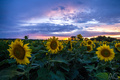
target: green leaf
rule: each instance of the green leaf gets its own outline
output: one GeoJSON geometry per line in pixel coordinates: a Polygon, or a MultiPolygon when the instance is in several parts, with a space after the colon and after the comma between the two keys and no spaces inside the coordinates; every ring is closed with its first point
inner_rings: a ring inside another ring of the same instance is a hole
{"type": "Polygon", "coordinates": [[[75,69],[71,71],[70,76],[71,80],[75,79],[79,73],[79,71],[75,69]]]}
{"type": "Polygon", "coordinates": [[[95,75],[99,80],[108,80],[108,74],[104,72],[105,73],[99,73],[95,75]]]}
{"type": "Polygon", "coordinates": [[[16,60],[14,59],[8,59],[8,62],[9,64],[16,63],[16,60]]]}
{"type": "Polygon", "coordinates": [[[93,64],[94,65],[90,65],[84,66],[87,70],[91,72],[94,68],[95,70],[95,65],[93,64]]]}
{"type": "Polygon", "coordinates": [[[77,60],[82,63],[85,64],[91,63],[91,61],[89,60],[82,59],[78,58],[77,60]]]}
{"type": "Polygon", "coordinates": [[[120,60],[120,54],[115,54],[115,58],[116,60],[120,60]]]}
{"type": "Polygon", "coordinates": [[[96,62],[98,59],[98,57],[96,56],[94,57],[92,57],[92,62],[96,62]]]}
{"type": "Polygon", "coordinates": [[[0,66],[7,63],[11,64],[16,62],[16,60],[14,59],[6,59],[0,62],[0,66]]]}
{"type": "Polygon", "coordinates": [[[87,49],[87,47],[85,46],[83,46],[79,49],[82,51],[86,51],[87,49]]]}
{"type": "Polygon", "coordinates": [[[70,70],[68,66],[60,66],[61,68],[68,72],[70,70]]]}
{"type": "Polygon", "coordinates": [[[37,52],[42,53],[48,53],[48,51],[44,50],[40,50],[37,52]]]}
{"type": "Polygon", "coordinates": [[[8,68],[0,71],[0,79],[3,80],[7,80],[17,75],[21,75],[25,73],[23,72],[18,72],[17,70],[17,66],[12,66],[8,68]]]}
{"type": "Polygon", "coordinates": [[[86,51],[86,53],[91,54],[93,54],[97,51],[92,51],[90,52],[86,51]]]}
{"type": "Polygon", "coordinates": [[[65,60],[61,59],[62,60],[50,60],[50,62],[55,62],[68,64],[69,63],[65,60]]]}
{"type": "Polygon", "coordinates": [[[64,74],[62,72],[58,71],[57,70],[56,74],[51,71],[50,73],[52,80],[65,80],[64,74]]]}
{"type": "Polygon", "coordinates": [[[49,70],[45,68],[44,68],[40,68],[37,72],[38,76],[36,80],[52,80],[50,79],[49,70]]]}
{"type": "Polygon", "coordinates": [[[59,79],[59,78],[56,74],[51,71],[50,73],[52,80],[59,79]]]}
{"type": "Polygon", "coordinates": [[[4,60],[0,62],[0,66],[4,64],[8,63],[8,60],[4,60]]]}
{"type": "Polygon", "coordinates": [[[59,77],[60,80],[65,80],[64,75],[61,71],[57,71],[56,73],[59,77]]]}
{"type": "Polygon", "coordinates": [[[81,63],[86,63],[87,64],[92,62],[89,60],[83,60],[84,61],[81,63]]]}

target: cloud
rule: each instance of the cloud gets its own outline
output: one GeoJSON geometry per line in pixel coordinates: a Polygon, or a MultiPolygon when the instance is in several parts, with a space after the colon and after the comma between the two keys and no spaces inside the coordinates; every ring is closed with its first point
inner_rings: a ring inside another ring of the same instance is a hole
{"type": "Polygon", "coordinates": [[[29,26],[21,27],[21,30],[25,31],[29,33],[33,33],[44,34],[49,34],[53,32],[68,32],[73,30],[78,29],[78,27],[73,25],[59,25],[47,23],[42,23],[44,24],[38,24],[34,26],[29,26]],[[29,27],[29,28],[28,29],[28,27],[29,27]]]}
{"type": "Polygon", "coordinates": [[[58,7],[51,9],[54,11],[61,10],[65,10],[65,7],[63,6],[58,6],[58,7]]]}
{"type": "Polygon", "coordinates": [[[87,6],[88,6],[88,8],[92,11],[89,13],[81,13],[77,15],[80,19],[81,17],[81,20],[77,20],[79,21],[77,22],[90,20],[94,19],[102,23],[119,23],[120,21],[120,9],[119,11],[120,5],[119,6],[120,2],[119,0],[111,0],[113,1],[105,0],[94,0],[88,1],[90,0],[86,0],[82,2],[84,3],[83,4],[87,6]]]}
{"type": "Polygon", "coordinates": [[[0,0],[0,36],[3,37],[21,37],[25,35],[34,35],[53,36],[70,36],[74,35],[81,34],[86,37],[94,36],[99,35],[118,35],[120,31],[118,30],[120,30],[119,25],[120,27],[120,9],[119,11],[120,5],[119,6],[120,2],[119,0],[90,0],[92,1],[86,0],[50,0],[52,1],[44,0],[31,0],[33,1],[26,0],[22,0],[18,1],[14,0],[11,1],[7,0],[0,0]]]}

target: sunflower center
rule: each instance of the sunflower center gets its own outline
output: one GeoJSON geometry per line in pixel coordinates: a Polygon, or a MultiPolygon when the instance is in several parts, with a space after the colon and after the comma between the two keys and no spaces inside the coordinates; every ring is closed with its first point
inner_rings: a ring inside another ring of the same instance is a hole
{"type": "Polygon", "coordinates": [[[106,42],[103,42],[103,44],[106,44],[106,42]]]}
{"type": "Polygon", "coordinates": [[[88,43],[90,46],[91,42],[91,41],[89,41],[88,43]]]}
{"type": "Polygon", "coordinates": [[[69,44],[68,47],[70,50],[72,48],[71,44],[69,44]]]}
{"type": "Polygon", "coordinates": [[[59,50],[61,50],[61,46],[59,46],[59,50]]]}
{"type": "Polygon", "coordinates": [[[87,46],[87,51],[90,51],[91,49],[91,47],[89,46],[87,46]]]}
{"type": "Polygon", "coordinates": [[[53,40],[50,45],[50,46],[54,51],[57,47],[57,42],[54,40],[53,40]]]}
{"type": "Polygon", "coordinates": [[[17,45],[14,49],[14,53],[15,57],[22,60],[23,58],[24,60],[25,52],[24,48],[19,45],[17,45]]]}
{"type": "Polygon", "coordinates": [[[120,49],[120,45],[117,45],[117,48],[120,49]]]}
{"type": "Polygon", "coordinates": [[[101,55],[105,57],[109,57],[110,55],[110,51],[106,49],[105,49],[101,51],[101,55]]]}

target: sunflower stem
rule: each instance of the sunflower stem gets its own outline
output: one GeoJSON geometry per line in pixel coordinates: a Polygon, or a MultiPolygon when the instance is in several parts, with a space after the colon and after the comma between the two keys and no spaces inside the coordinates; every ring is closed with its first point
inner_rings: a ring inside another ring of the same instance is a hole
{"type": "Polygon", "coordinates": [[[49,54],[49,58],[48,65],[48,69],[49,71],[51,66],[50,65],[51,54],[49,54]]]}
{"type": "Polygon", "coordinates": [[[28,69],[27,68],[27,73],[26,73],[28,80],[30,80],[29,76],[30,66],[31,65],[27,65],[28,69]]]}

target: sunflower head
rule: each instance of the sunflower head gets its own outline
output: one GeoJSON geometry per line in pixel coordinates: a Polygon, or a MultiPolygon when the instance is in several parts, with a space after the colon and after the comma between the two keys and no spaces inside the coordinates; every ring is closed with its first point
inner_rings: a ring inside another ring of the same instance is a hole
{"type": "Polygon", "coordinates": [[[80,45],[80,46],[84,46],[88,44],[87,43],[85,40],[81,42],[80,45]]]}
{"type": "Polygon", "coordinates": [[[72,51],[72,43],[70,41],[68,45],[68,50],[71,51],[72,51]]]}
{"type": "Polygon", "coordinates": [[[71,38],[68,38],[67,42],[68,44],[71,43],[71,38]]]}
{"type": "Polygon", "coordinates": [[[63,46],[61,42],[59,44],[59,50],[60,52],[63,48],[63,46]]]}
{"type": "Polygon", "coordinates": [[[106,45],[104,45],[97,48],[98,51],[96,51],[97,57],[101,59],[99,60],[105,60],[106,61],[110,60],[110,61],[114,58],[115,54],[112,48],[111,50],[110,47],[106,45]]]}
{"type": "Polygon", "coordinates": [[[28,45],[27,47],[28,44],[23,45],[23,41],[19,40],[21,39],[16,39],[15,41],[10,44],[12,45],[8,45],[11,47],[7,50],[11,53],[10,54],[9,53],[10,57],[16,59],[17,63],[22,64],[26,64],[30,63],[29,59],[26,57],[31,57],[31,49],[29,49],[28,45]]]}
{"type": "Polygon", "coordinates": [[[93,41],[91,40],[87,40],[87,44],[89,45],[92,45],[93,43],[93,41]]]}
{"type": "Polygon", "coordinates": [[[97,47],[95,46],[97,45],[93,44],[93,48],[97,47]]]}
{"type": "Polygon", "coordinates": [[[120,76],[116,76],[118,77],[119,80],[120,78],[120,76]]]}
{"type": "Polygon", "coordinates": [[[59,50],[59,42],[57,37],[56,39],[53,35],[53,38],[48,39],[47,43],[46,44],[47,47],[45,48],[49,49],[47,50],[53,54],[58,52],[59,50]]]}
{"type": "Polygon", "coordinates": [[[48,53],[45,54],[48,55],[48,53]]]}
{"type": "Polygon", "coordinates": [[[92,46],[90,45],[86,45],[87,47],[87,51],[90,52],[93,50],[92,46]]]}
{"type": "Polygon", "coordinates": [[[103,44],[104,45],[108,42],[106,41],[104,41],[103,44]]]}
{"type": "Polygon", "coordinates": [[[115,46],[115,47],[120,53],[120,43],[116,43],[115,46]]]}
{"type": "Polygon", "coordinates": [[[96,43],[96,39],[94,39],[93,42],[96,43]]]}

